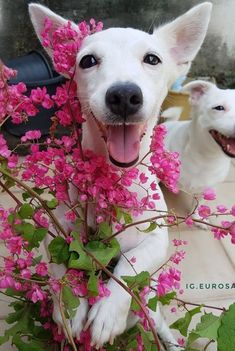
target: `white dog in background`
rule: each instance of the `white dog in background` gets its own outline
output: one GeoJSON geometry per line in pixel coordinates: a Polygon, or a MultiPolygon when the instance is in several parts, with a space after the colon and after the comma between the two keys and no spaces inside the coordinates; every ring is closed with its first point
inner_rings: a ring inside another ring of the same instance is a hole
{"type": "MultiPolygon", "coordinates": [[[[76,70],[76,80],[78,84],[78,94],[86,121],[83,126],[83,147],[88,148],[99,154],[105,155],[111,162],[120,167],[128,167],[134,164],[146,154],[149,149],[151,135],[158,118],[160,108],[169,88],[177,78],[187,73],[193,60],[201,46],[207,30],[212,4],[207,2],[195,7],[174,21],[155,30],[152,35],[141,31],[128,28],[111,28],[87,37],[77,55],[76,70]]],[[[130,312],[131,296],[113,280],[109,279],[108,285],[111,295],[102,299],[93,306],[89,312],[86,299],[82,300],[73,321],[71,321],[73,335],[78,337],[86,321],[91,328],[92,344],[99,348],[106,342],[111,342],[128,327],[136,322],[136,318],[130,312]]],[[[129,261],[133,256],[137,259],[134,267],[136,272],[147,271],[151,274],[160,266],[166,256],[168,244],[168,234],[166,228],[158,228],[149,235],[141,233],[135,228],[131,228],[117,237],[122,250],[129,261]]],[[[39,38],[43,28],[45,18],[49,17],[53,24],[54,29],[68,22],[41,5],[35,4],[29,4],[30,14],[34,27],[39,38]]],[[[170,350],[180,350],[172,344],[177,344],[157,309],[157,314],[150,312],[155,321],[158,332],[170,350]]],[[[123,275],[135,275],[134,271],[125,258],[121,255],[114,270],[114,275],[120,280],[123,275]]],[[[162,194],[161,199],[157,204],[158,209],[167,210],[162,194]]],[[[62,324],[59,312],[54,312],[55,319],[58,323],[62,324]]],[[[155,180],[151,174],[147,174],[150,183],[155,180]]],[[[141,196],[140,189],[134,189],[141,196]]]]}
{"type": "MultiPolygon", "coordinates": [[[[219,89],[216,85],[209,82],[199,80],[188,83],[183,87],[182,92],[189,92],[191,107],[191,120],[185,121],[171,121],[164,123],[168,131],[166,139],[166,147],[170,150],[179,151],[181,162],[180,188],[192,194],[198,193],[207,187],[212,187],[225,180],[228,174],[232,158],[235,157],[235,90],[228,90],[219,89]]],[[[178,111],[172,109],[161,115],[170,117],[170,113],[174,119],[174,112],[178,113],[178,111]]]]}

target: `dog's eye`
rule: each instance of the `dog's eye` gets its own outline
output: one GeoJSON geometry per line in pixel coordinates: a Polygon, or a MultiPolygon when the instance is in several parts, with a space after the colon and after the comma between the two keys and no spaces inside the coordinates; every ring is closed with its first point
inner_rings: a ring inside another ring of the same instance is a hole
{"type": "Polygon", "coordinates": [[[224,106],[220,105],[214,107],[211,109],[219,111],[224,111],[225,110],[224,106]]]}
{"type": "Polygon", "coordinates": [[[144,58],[143,62],[151,65],[156,65],[162,62],[159,57],[154,54],[146,54],[144,58]]]}
{"type": "Polygon", "coordinates": [[[92,55],[87,55],[83,57],[80,62],[79,65],[82,69],[87,69],[93,66],[97,65],[97,63],[98,63],[96,58],[92,55]]]}

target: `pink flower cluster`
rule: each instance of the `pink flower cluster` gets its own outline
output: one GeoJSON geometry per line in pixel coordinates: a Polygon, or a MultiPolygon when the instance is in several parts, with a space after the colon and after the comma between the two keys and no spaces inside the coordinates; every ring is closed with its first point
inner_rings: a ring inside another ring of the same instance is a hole
{"type": "Polygon", "coordinates": [[[162,123],[154,128],[151,145],[151,149],[152,153],[150,160],[151,160],[151,166],[148,167],[151,173],[156,175],[159,180],[163,182],[165,186],[173,192],[177,194],[178,190],[177,184],[179,179],[180,173],[180,165],[179,154],[176,152],[171,152],[167,151],[164,147],[164,138],[167,132],[166,128],[162,123]]]}
{"type": "Polygon", "coordinates": [[[89,35],[102,30],[103,26],[101,22],[96,23],[94,19],[91,19],[89,25],[84,21],[76,25],[69,21],[55,29],[52,21],[48,18],[46,18],[43,32],[41,34],[43,41],[43,46],[52,50],[53,54],[53,58],[54,66],[58,73],[68,75],[69,77],[73,77],[77,54],[81,46],[83,39],[89,35]]]}
{"type": "Polygon", "coordinates": [[[176,289],[179,290],[180,288],[181,272],[178,270],[172,267],[167,270],[162,271],[159,275],[157,281],[157,291],[159,296],[163,296],[167,293],[171,291],[176,289]]]}

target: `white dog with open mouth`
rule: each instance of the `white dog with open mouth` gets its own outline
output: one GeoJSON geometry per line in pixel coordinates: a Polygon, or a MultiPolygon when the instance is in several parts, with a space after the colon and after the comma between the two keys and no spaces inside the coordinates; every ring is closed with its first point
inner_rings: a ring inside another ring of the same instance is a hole
{"type": "MultiPolygon", "coordinates": [[[[191,82],[185,85],[181,91],[189,93],[191,105],[191,120],[187,121],[171,121],[164,123],[168,131],[166,139],[166,147],[170,150],[179,151],[181,162],[180,188],[193,194],[198,193],[207,187],[212,187],[219,183],[224,181],[229,171],[232,158],[235,157],[235,108],[234,104],[235,98],[235,90],[226,89],[219,89],[216,85],[209,82],[199,80],[191,82]]],[[[170,111],[166,113],[169,115],[170,111]]]]}
{"type": "MultiPolygon", "coordinates": [[[[128,28],[111,28],[85,38],[81,48],[77,54],[76,71],[76,80],[78,84],[78,95],[86,121],[83,126],[83,147],[104,155],[114,164],[120,167],[131,167],[148,152],[152,131],[157,121],[161,105],[167,94],[169,88],[178,77],[187,73],[193,60],[201,46],[207,30],[212,4],[207,2],[195,7],[174,21],[155,30],[152,35],[141,31],[128,28]]],[[[108,285],[111,295],[102,299],[93,306],[88,313],[87,300],[82,300],[72,323],[72,333],[78,337],[86,321],[86,326],[91,326],[92,343],[97,349],[110,340],[111,344],[114,338],[136,322],[136,318],[130,313],[131,298],[114,280],[110,279],[108,285]]],[[[137,259],[134,267],[136,272],[147,271],[151,274],[160,266],[166,255],[168,244],[168,234],[166,228],[158,229],[149,235],[144,234],[132,228],[118,237],[121,248],[129,261],[133,256],[137,259]]],[[[32,21],[39,38],[43,28],[45,18],[48,17],[53,23],[54,29],[68,22],[41,5],[35,4],[30,4],[29,9],[32,21]]],[[[178,350],[176,343],[160,314],[159,309],[157,314],[150,314],[155,321],[158,332],[170,350],[178,350]]],[[[121,255],[114,270],[115,276],[120,279],[124,275],[135,275],[134,271],[125,258],[121,255]]],[[[161,210],[167,210],[162,194],[157,206],[161,210]]],[[[59,312],[54,311],[55,320],[62,324],[59,312]]],[[[154,180],[152,175],[148,174],[150,184],[154,180]]]]}

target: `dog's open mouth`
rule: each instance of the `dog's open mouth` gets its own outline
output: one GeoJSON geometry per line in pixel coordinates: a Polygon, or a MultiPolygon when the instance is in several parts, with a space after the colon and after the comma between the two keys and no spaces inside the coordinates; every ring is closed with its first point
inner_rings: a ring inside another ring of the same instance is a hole
{"type": "Polygon", "coordinates": [[[109,153],[110,161],[114,164],[119,167],[131,167],[139,160],[140,143],[144,133],[146,127],[145,124],[122,124],[120,125],[106,125],[107,135],[107,148],[109,153]]]}
{"type": "Polygon", "coordinates": [[[215,130],[210,130],[210,133],[214,139],[220,146],[225,154],[229,156],[234,158],[235,156],[235,137],[229,137],[222,134],[215,130]]]}

